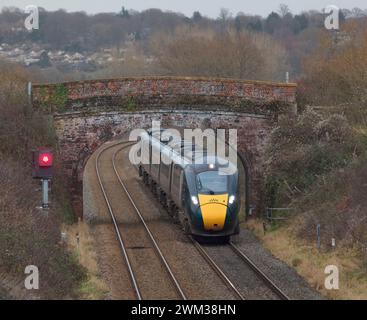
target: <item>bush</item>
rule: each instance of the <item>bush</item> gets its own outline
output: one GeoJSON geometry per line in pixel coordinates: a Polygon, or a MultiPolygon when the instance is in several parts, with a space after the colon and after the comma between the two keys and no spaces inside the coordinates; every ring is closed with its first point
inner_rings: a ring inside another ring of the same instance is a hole
{"type": "Polygon", "coordinates": [[[334,34],[324,31],[320,36],[319,43],[316,49],[304,59],[303,68],[303,78],[301,82],[299,93],[299,101],[304,104],[319,105],[337,105],[355,103],[367,107],[367,80],[366,76],[367,68],[367,19],[360,19],[356,20],[351,20],[344,23],[341,32],[334,34]]]}
{"type": "Polygon", "coordinates": [[[308,108],[305,112],[296,118],[284,118],[279,121],[278,125],[272,132],[269,145],[267,152],[268,155],[266,165],[267,206],[271,207],[276,206],[287,206],[297,196],[307,191],[321,176],[326,174],[337,168],[341,168],[347,165],[358,151],[357,147],[358,143],[351,127],[345,118],[339,115],[333,115],[325,119],[322,115],[308,108]]]}
{"type": "Polygon", "coordinates": [[[30,150],[36,146],[55,146],[56,139],[52,128],[51,121],[49,117],[34,111],[28,103],[28,98],[26,92],[27,81],[30,79],[30,75],[18,65],[5,63],[0,61],[0,72],[1,76],[0,83],[0,111],[1,115],[0,124],[0,153],[7,157],[10,157],[24,161],[29,160],[30,150]]]}
{"type": "MultiPolygon", "coordinates": [[[[41,297],[49,299],[70,297],[85,277],[85,272],[65,249],[59,246],[60,236],[60,224],[64,217],[66,198],[61,201],[53,201],[53,206],[47,217],[44,212],[36,210],[36,206],[40,204],[40,193],[36,191],[38,185],[32,181],[31,175],[30,156],[32,148],[45,146],[57,149],[56,141],[51,119],[34,111],[28,103],[26,93],[26,84],[29,78],[28,73],[18,66],[13,64],[0,63],[0,164],[0,272],[24,279],[24,270],[27,265],[37,265],[40,272],[40,289],[38,293],[41,297]]],[[[58,197],[66,194],[63,188],[63,178],[59,176],[55,180],[58,197]]]]}
{"type": "Polygon", "coordinates": [[[316,225],[321,223],[323,244],[324,248],[330,248],[331,238],[337,239],[339,244],[350,246],[360,245],[365,248],[367,244],[367,216],[365,209],[367,202],[367,196],[366,136],[353,129],[347,119],[339,114],[324,116],[308,108],[303,114],[294,118],[282,118],[272,133],[268,149],[268,158],[266,170],[266,199],[268,207],[291,207],[303,217],[297,220],[296,233],[302,238],[314,241],[316,232],[316,225]]]}
{"type": "Polygon", "coordinates": [[[294,200],[293,205],[303,216],[304,223],[298,226],[298,233],[302,238],[311,239],[315,239],[315,228],[317,224],[321,224],[322,228],[322,237],[325,245],[330,245],[331,238],[337,239],[339,244],[351,247],[367,248],[367,215],[364,208],[367,201],[366,195],[367,187],[365,182],[367,178],[365,160],[344,169],[335,170],[319,179],[308,193],[294,200]]]}
{"type": "Polygon", "coordinates": [[[2,270],[14,276],[23,277],[25,266],[30,265],[38,266],[40,273],[40,288],[39,293],[41,297],[49,299],[62,298],[72,295],[78,284],[85,276],[85,272],[76,262],[71,255],[58,245],[60,238],[59,226],[61,217],[57,208],[51,210],[47,215],[36,208],[40,200],[40,193],[35,192],[37,184],[33,182],[29,175],[29,171],[17,162],[1,159],[0,176],[0,212],[0,249],[0,265],[2,270]]]}
{"type": "Polygon", "coordinates": [[[331,116],[327,119],[322,121],[317,124],[315,129],[317,136],[320,141],[335,143],[341,144],[348,143],[353,138],[353,134],[352,129],[347,120],[344,116],[337,114],[331,116]]]}

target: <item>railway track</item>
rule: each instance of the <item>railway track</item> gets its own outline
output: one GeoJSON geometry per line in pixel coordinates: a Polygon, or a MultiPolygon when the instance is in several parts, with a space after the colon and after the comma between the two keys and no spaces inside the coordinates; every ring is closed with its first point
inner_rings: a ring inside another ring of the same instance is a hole
{"type": "Polygon", "coordinates": [[[189,236],[190,239],[198,251],[207,262],[218,275],[229,289],[233,292],[235,296],[239,298],[241,300],[245,300],[245,298],[236,287],[233,283],[218,265],[210,256],[202,246],[191,236],[189,236]]]}
{"type": "MultiPolygon", "coordinates": [[[[228,247],[254,272],[256,277],[260,279],[278,299],[283,300],[290,300],[288,296],[264,273],[253,263],[251,259],[247,256],[231,241],[226,247],[228,247]]],[[[222,280],[225,284],[234,294],[237,297],[241,300],[247,300],[246,296],[242,293],[240,287],[236,286],[234,281],[227,274],[212,257],[202,245],[198,242],[191,236],[188,236],[198,251],[222,280]]]]}
{"type": "MultiPolygon", "coordinates": [[[[100,151],[96,158],[96,170],[101,189],[108,208],[121,249],[123,256],[125,260],[130,277],[137,299],[143,300],[144,298],[139,287],[139,282],[137,279],[134,269],[130,260],[128,252],[116,218],[101,178],[99,167],[99,160],[101,155],[106,151],[117,146],[122,145],[122,147],[115,150],[112,157],[112,163],[114,171],[119,183],[127,197],[146,232],[152,244],[155,251],[166,271],[180,299],[188,300],[181,286],[172,271],[157,242],[144,219],[143,215],[140,211],[126,185],[122,179],[116,167],[116,158],[117,154],[126,148],[130,147],[134,143],[120,142],[107,147],[100,151]]],[[[236,281],[231,280],[231,275],[223,269],[207,251],[204,247],[191,236],[189,236],[192,243],[200,254],[228,288],[238,300],[245,300],[248,298],[242,292],[241,287],[235,284],[236,281]]],[[[258,268],[254,262],[231,241],[225,248],[229,248],[241,261],[245,263],[247,268],[251,269],[256,278],[260,280],[271,292],[277,299],[286,300],[290,299],[272,280],[258,268]]]]}
{"type": "Polygon", "coordinates": [[[100,170],[100,159],[104,152],[120,145],[124,145],[122,147],[117,149],[113,154],[112,161],[114,172],[123,190],[131,204],[139,220],[150,240],[156,254],[167,273],[179,299],[187,300],[186,296],[171,269],[160,249],[156,240],[151,232],[140,211],[136,205],[132,197],[121,178],[116,168],[116,157],[117,153],[134,144],[135,143],[123,142],[119,142],[100,150],[96,157],[95,164],[95,168],[100,187],[108,209],[121,250],[123,256],[127,267],[133,289],[138,300],[143,300],[144,297],[139,286],[139,281],[137,278],[136,272],[133,267],[133,264],[128,253],[128,249],[125,243],[126,241],[121,231],[121,227],[118,222],[103,181],[100,170]]]}
{"type": "Polygon", "coordinates": [[[258,267],[256,265],[251,259],[232,242],[230,242],[229,245],[232,250],[254,271],[258,277],[262,279],[263,281],[272,291],[274,293],[282,300],[290,300],[290,299],[273,281],[258,267]]]}

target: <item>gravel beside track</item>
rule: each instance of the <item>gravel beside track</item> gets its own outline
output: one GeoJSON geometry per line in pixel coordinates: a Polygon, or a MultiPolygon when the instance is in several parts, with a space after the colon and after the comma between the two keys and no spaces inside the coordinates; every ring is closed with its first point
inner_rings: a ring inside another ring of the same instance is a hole
{"type": "Polygon", "coordinates": [[[240,235],[235,237],[234,242],[269,278],[293,300],[321,300],[325,299],[321,294],[314,289],[292,268],[272,255],[267,249],[265,249],[260,240],[251,232],[245,229],[242,229],[240,235]]]}
{"type": "Polygon", "coordinates": [[[234,253],[228,245],[204,245],[203,247],[214,261],[223,271],[244,297],[247,300],[257,300],[261,299],[272,300],[277,300],[278,298],[267,286],[262,280],[257,277],[253,270],[243,262],[239,256],[234,253]]]}

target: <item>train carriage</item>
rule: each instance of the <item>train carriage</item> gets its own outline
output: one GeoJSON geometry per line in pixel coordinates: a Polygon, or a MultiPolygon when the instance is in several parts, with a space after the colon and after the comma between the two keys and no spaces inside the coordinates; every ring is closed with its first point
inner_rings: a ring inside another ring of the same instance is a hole
{"type": "Polygon", "coordinates": [[[141,147],[145,152],[139,167],[139,173],[145,183],[150,186],[152,190],[171,215],[179,219],[186,233],[196,236],[211,237],[219,237],[227,240],[232,235],[239,233],[239,222],[240,198],[238,194],[239,184],[239,174],[237,168],[228,161],[209,154],[202,148],[194,144],[184,141],[179,138],[162,142],[161,137],[164,130],[158,132],[150,132],[141,137],[141,147]]]}

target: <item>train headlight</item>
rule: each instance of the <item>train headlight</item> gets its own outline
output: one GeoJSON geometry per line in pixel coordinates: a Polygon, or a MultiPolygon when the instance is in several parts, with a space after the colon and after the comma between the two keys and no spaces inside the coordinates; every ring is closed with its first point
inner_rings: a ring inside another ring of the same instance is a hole
{"type": "Polygon", "coordinates": [[[199,203],[198,198],[196,196],[192,196],[191,199],[193,204],[197,206],[199,203]]]}
{"type": "Polygon", "coordinates": [[[233,195],[229,197],[229,204],[232,205],[235,201],[236,199],[234,195],[233,195]]]}

